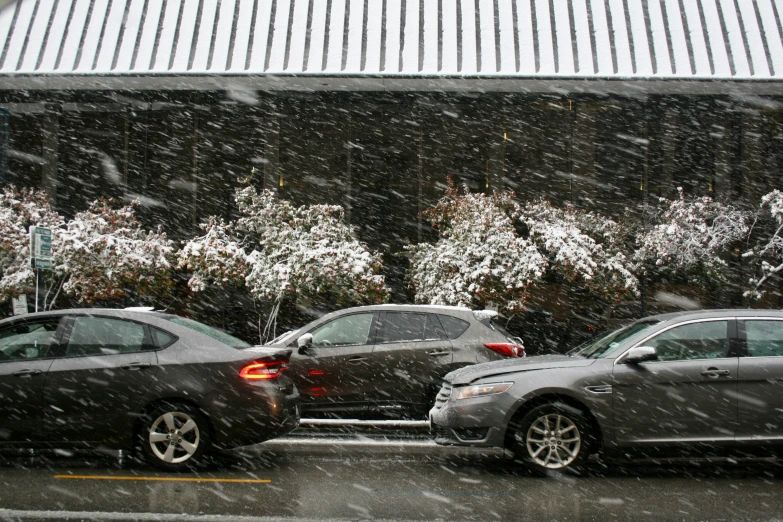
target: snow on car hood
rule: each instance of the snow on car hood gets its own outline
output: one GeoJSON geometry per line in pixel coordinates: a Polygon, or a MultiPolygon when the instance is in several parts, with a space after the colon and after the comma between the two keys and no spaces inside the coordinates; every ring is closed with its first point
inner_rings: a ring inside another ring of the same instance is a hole
{"type": "Polygon", "coordinates": [[[589,359],[581,357],[573,357],[562,355],[546,355],[521,358],[507,359],[467,366],[451,372],[445,376],[444,380],[454,385],[466,384],[485,377],[525,371],[550,369],[570,367],[585,367],[594,363],[596,359],[589,359]]]}

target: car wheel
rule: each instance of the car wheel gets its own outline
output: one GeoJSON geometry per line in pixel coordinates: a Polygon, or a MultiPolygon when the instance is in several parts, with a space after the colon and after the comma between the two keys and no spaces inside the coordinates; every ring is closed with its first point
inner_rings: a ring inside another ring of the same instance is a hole
{"type": "Polygon", "coordinates": [[[575,470],[580,468],[587,459],[592,441],[592,434],[581,410],[562,403],[554,403],[536,407],[526,414],[519,423],[511,427],[513,434],[512,450],[517,458],[523,462],[529,469],[539,474],[551,471],[570,469],[575,470]]]}
{"type": "Polygon", "coordinates": [[[139,441],[143,453],[149,462],[163,469],[174,471],[192,469],[203,464],[211,446],[209,427],[204,415],[189,405],[181,403],[165,403],[156,407],[145,415],[139,434],[139,441]]]}

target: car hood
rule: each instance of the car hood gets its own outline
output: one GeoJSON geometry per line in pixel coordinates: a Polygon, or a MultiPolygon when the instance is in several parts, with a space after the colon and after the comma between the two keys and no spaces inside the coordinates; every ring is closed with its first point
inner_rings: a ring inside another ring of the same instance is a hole
{"type": "Polygon", "coordinates": [[[562,355],[545,355],[496,361],[464,367],[449,373],[443,379],[453,385],[467,384],[482,378],[498,375],[502,375],[526,371],[574,367],[584,367],[592,365],[596,360],[582,357],[574,357],[562,355]]]}

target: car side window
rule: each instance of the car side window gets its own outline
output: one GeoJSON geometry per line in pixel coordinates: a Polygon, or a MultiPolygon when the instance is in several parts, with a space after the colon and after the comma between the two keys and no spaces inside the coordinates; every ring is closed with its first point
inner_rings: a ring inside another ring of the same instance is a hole
{"type": "Polygon", "coordinates": [[[359,313],[340,317],[318,327],[310,333],[313,337],[313,346],[341,346],[364,345],[368,344],[371,325],[372,325],[373,313],[359,313]]]}
{"type": "Polygon", "coordinates": [[[144,348],[145,329],[144,325],[126,320],[103,317],[83,316],[74,317],[65,353],[66,356],[89,356],[141,352],[144,348]]]}
{"type": "Polygon", "coordinates": [[[453,340],[461,336],[469,327],[470,323],[461,319],[451,316],[439,314],[438,317],[446,333],[448,339],[453,340]]]}
{"type": "Polygon", "coordinates": [[[156,349],[162,349],[166,348],[178,340],[176,336],[160,329],[149,326],[153,344],[156,349]]]}
{"type": "Polygon", "coordinates": [[[51,356],[50,349],[55,337],[60,318],[56,317],[14,324],[0,330],[0,362],[18,360],[43,359],[51,356]]]}
{"type": "Polygon", "coordinates": [[[755,357],[783,356],[783,321],[765,320],[745,320],[745,328],[748,356],[755,357]]]}
{"type": "Polygon", "coordinates": [[[379,343],[388,343],[422,341],[427,339],[426,330],[429,314],[401,312],[386,312],[382,317],[379,333],[379,343]]]}
{"type": "Polygon", "coordinates": [[[687,324],[673,328],[644,343],[645,346],[651,346],[656,348],[659,360],[668,361],[722,358],[727,356],[728,348],[728,321],[709,321],[687,324]]]}
{"type": "Polygon", "coordinates": [[[427,319],[424,336],[425,340],[447,340],[448,338],[438,318],[435,314],[427,314],[427,319]]]}

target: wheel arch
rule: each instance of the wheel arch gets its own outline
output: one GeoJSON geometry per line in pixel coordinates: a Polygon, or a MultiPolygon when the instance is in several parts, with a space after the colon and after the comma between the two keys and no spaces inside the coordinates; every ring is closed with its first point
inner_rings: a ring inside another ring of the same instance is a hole
{"type": "Polygon", "coordinates": [[[531,398],[519,405],[512,415],[508,423],[504,437],[504,449],[512,449],[514,431],[512,427],[519,424],[527,413],[540,406],[547,404],[561,403],[578,409],[583,412],[586,421],[589,425],[595,438],[595,443],[596,447],[591,448],[591,452],[596,452],[602,450],[604,442],[604,434],[600,424],[592,411],[585,403],[574,397],[566,393],[552,391],[531,398]]]}

